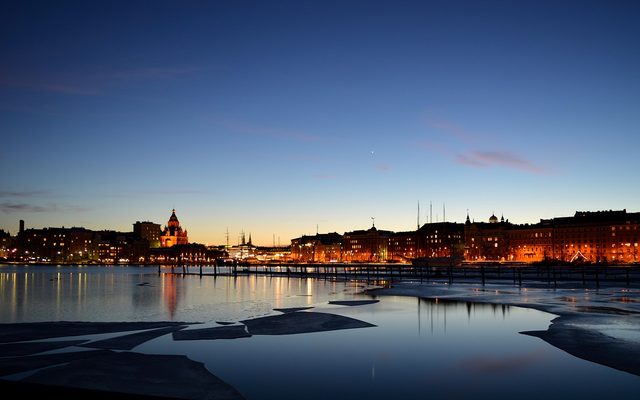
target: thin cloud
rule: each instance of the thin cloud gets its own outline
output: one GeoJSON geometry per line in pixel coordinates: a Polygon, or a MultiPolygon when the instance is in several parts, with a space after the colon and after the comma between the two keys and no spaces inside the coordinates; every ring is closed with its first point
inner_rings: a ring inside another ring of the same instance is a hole
{"type": "Polygon", "coordinates": [[[0,79],[0,86],[20,88],[42,92],[49,92],[62,94],[86,96],[95,96],[100,92],[95,88],[73,83],[65,82],[60,78],[54,78],[50,80],[44,80],[40,78],[32,78],[20,76],[11,76],[8,74],[4,74],[0,79]]]}
{"type": "Polygon", "coordinates": [[[185,66],[181,67],[151,67],[117,71],[105,75],[106,78],[125,79],[161,79],[174,78],[195,73],[202,69],[198,67],[190,67],[185,66]]]}
{"type": "Polygon", "coordinates": [[[514,153],[503,151],[471,151],[471,152],[456,155],[456,161],[460,164],[480,168],[484,168],[498,166],[520,170],[535,174],[541,174],[547,172],[545,168],[537,165],[530,161],[525,159],[514,153]]]}
{"type": "Polygon", "coordinates": [[[376,164],[374,167],[377,171],[386,172],[390,171],[392,170],[392,166],[388,164],[382,163],[378,163],[380,164],[376,164]]]}
{"type": "Polygon", "coordinates": [[[9,197],[14,198],[28,198],[37,197],[45,195],[50,194],[50,192],[42,190],[24,191],[16,191],[4,190],[0,190],[0,197],[5,197],[5,198],[9,197]]]}
{"type": "Polygon", "coordinates": [[[459,125],[447,120],[439,119],[435,119],[431,117],[427,117],[426,122],[428,129],[435,130],[448,136],[450,136],[462,142],[466,143],[470,143],[475,141],[478,135],[468,131],[459,125]]]}
{"type": "Polygon", "coordinates": [[[103,196],[110,197],[115,197],[120,198],[125,197],[138,197],[143,195],[154,196],[167,196],[190,195],[197,195],[214,194],[217,192],[208,190],[198,189],[164,189],[162,190],[150,190],[128,191],[123,191],[108,193],[103,194],[103,196]]]}
{"type": "Polygon", "coordinates": [[[10,202],[2,202],[0,205],[0,211],[10,213],[15,212],[32,213],[55,212],[63,212],[67,211],[82,212],[90,210],[85,207],[71,206],[45,205],[47,206],[35,205],[26,203],[10,202]]]}
{"type": "Polygon", "coordinates": [[[199,67],[180,66],[178,67],[151,67],[97,72],[87,72],[77,71],[72,74],[41,74],[33,72],[26,72],[14,73],[10,71],[0,71],[0,86],[22,88],[30,90],[82,96],[94,96],[102,94],[108,85],[125,81],[148,80],[158,80],[169,79],[191,74],[201,69],[199,67]]]}

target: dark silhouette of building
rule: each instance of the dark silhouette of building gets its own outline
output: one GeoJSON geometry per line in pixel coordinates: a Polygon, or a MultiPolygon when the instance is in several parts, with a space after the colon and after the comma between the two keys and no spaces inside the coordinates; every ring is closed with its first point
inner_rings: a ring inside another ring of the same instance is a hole
{"type": "Polygon", "coordinates": [[[65,228],[50,228],[39,229],[27,229],[19,233],[16,239],[18,248],[18,253],[16,258],[25,261],[64,262],[80,262],[84,261],[95,260],[97,255],[93,231],[81,227],[65,228]]]}
{"type": "Polygon", "coordinates": [[[157,248],[161,246],[160,237],[162,234],[161,225],[146,221],[141,222],[137,221],[133,225],[133,232],[141,238],[146,239],[149,243],[149,248],[157,248]]]}

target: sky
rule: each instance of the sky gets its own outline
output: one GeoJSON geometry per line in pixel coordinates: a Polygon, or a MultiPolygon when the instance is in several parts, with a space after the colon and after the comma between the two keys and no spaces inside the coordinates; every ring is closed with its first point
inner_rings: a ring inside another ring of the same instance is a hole
{"type": "Polygon", "coordinates": [[[486,221],[493,212],[515,223],[535,223],[541,218],[572,215],[577,210],[640,209],[640,1],[353,1],[8,1],[4,1],[0,18],[0,228],[15,234],[22,218],[28,227],[71,226],[129,231],[136,220],[166,224],[173,207],[192,242],[213,244],[236,243],[243,231],[259,245],[288,244],[292,237],[319,232],[342,232],[371,227],[397,231],[416,229],[418,203],[421,223],[432,221],[455,221],[486,221]]]}

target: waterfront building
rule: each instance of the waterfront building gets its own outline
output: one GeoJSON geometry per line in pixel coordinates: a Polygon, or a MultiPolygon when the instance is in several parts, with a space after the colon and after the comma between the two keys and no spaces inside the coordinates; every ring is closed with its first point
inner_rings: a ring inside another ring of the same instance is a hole
{"type": "Polygon", "coordinates": [[[17,237],[18,251],[17,258],[24,261],[65,262],[78,262],[95,260],[97,255],[93,231],[81,227],[65,228],[55,228],[51,227],[40,229],[26,229],[19,233],[17,237]]]}
{"type": "Polygon", "coordinates": [[[278,262],[276,263],[285,262],[291,260],[291,248],[288,246],[258,246],[255,250],[255,256],[258,262],[278,262]]]}
{"type": "Polygon", "coordinates": [[[503,256],[509,261],[531,263],[551,260],[555,258],[553,246],[554,234],[554,229],[551,220],[542,220],[539,224],[509,225],[508,236],[508,244],[507,255],[503,256]]]}
{"type": "Polygon", "coordinates": [[[13,242],[11,237],[9,233],[4,231],[5,230],[0,229],[0,258],[4,258],[5,259],[10,257],[12,250],[11,246],[13,242]]]}
{"type": "Polygon", "coordinates": [[[479,261],[508,261],[529,263],[533,262],[550,261],[574,263],[578,262],[597,263],[640,263],[640,213],[629,213],[625,210],[615,211],[611,210],[592,212],[577,211],[574,216],[540,220],[537,224],[515,225],[503,220],[498,223],[493,215],[489,223],[473,223],[468,220],[465,224],[465,260],[470,262],[479,261]]]}
{"type": "Polygon", "coordinates": [[[489,222],[471,222],[468,215],[464,227],[464,257],[466,261],[503,261],[507,260],[509,247],[508,242],[508,230],[514,226],[503,218],[500,222],[494,214],[489,218],[489,222]]]}
{"type": "Polygon", "coordinates": [[[162,234],[161,225],[151,222],[145,221],[141,222],[137,221],[133,225],[133,232],[141,238],[146,239],[149,243],[149,248],[159,248],[161,243],[160,238],[162,234]]]}
{"type": "Polygon", "coordinates": [[[417,232],[417,238],[416,243],[418,250],[417,257],[443,258],[451,257],[456,258],[462,258],[464,251],[464,225],[460,223],[446,222],[424,224],[417,232]]]}
{"type": "Polygon", "coordinates": [[[331,233],[310,235],[304,235],[298,238],[291,239],[291,260],[298,262],[335,262],[342,261],[342,240],[343,236],[335,232],[331,233]]]}
{"type": "Polygon", "coordinates": [[[249,238],[247,242],[245,234],[246,233],[242,232],[237,245],[227,247],[227,250],[231,258],[244,260],[249,261],[256,261],[256,246],[252,242],[251,233],[249,233],[249,238]]]}
{"type": "Polygon", "coordinates": [[[553,258],[563,261],[573,262],[582,260],[590,262],[603,263],[632,263],[640,261],[639,247],[640,237],[640,213],[628,213],[625,209],[617,211],[611,210],[607,211],[589,212],[579,211],[572,217],[555,218],[549,222],[553,225],[553,258]]]}
{"type": "Polygon", "coordinates": [[[384,262],[389,260],[388,256],[389,240],[394,232],[383,230],[378,230],[374,225],[369,230],[360,230],[344,233],[342,241],[342,260],[348,262],[384,262]]]}
{"type": "Polygon", "coordinates": [[[418,231],[408,231],[406,232],[396,232],[391,234],[388,240],[388,259],[393,261],[404,262],[410,262],[411,259],[418,257],[418,231]]]}
{"type": "Polygon", "coordinates": [[[178,244],[187,244],[189,243],[187,234],[187,230],[183,230],[175,213],[175,209],[173,209],[167,225],[165,226],[160,238],[161,247],[171,247],[178,244]]]}
{"type": "Polygon", "coordinates": [[[149,242],[145,239],[141,238],[136,234],[129,232],[106,231],[101,231],[95,232],[95,240],[97,244],[97,258],[99,262],[111,264],[124,263],[144,263],[147,259],[149,248],[149,242]]]}

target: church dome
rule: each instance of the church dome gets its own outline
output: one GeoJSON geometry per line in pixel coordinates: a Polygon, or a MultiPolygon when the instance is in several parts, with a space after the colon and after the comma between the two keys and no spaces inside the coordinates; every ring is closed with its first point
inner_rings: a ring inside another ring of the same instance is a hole
{"type": "Polygon", "coordinates": [[[169,227],[179,227],[179,221],[175,213],[175,208],[174,210],[173,208],[172,213],[169,219],[168,224],[169,227]]]}
{"type": "Polygon", "coordinates": [[[494,215],[496,214],[491,214],[493,215],[489,218],[489,222],[492,223],[498,223],[498,218],[494,215]]]}

